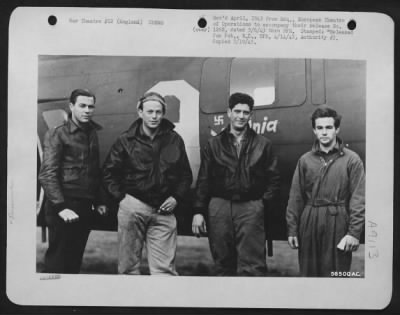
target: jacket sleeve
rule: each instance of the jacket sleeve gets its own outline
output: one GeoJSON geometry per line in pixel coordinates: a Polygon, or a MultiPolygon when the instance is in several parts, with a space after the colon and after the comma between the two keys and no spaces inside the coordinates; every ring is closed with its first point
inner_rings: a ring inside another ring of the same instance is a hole
{"type": "Polygon", "coordinates": [[[119,202],[125,197],[125,190],[122,183],[123,175],[123,159],[125,152],[120,138],[118,138],[111,148],[109,153],[103,165],[103,181],[104,189],[109,193],[119,202]]]}
{"type": "Polygon", "coordinates": [[[277,157],[274,155],[271,144],[268,144],[270,145],[266,148],[267,152],[266,166],[265,167],[267,171],[267,175],[268,180],[263,198],[266,201],[272,200],[278,193],[280,188],[280,177],[279,172],[277,166],[277,157]]]}
{"type": "Polygon", "coordinates": [[[62,210],[66,208],[62,187],[60,180],[60,173],[61,161],[63,154],[63,142],[57,129],[51,129],[45,134],[43,153],[43,159],[39,175],[39,180],[44,190],[46,196],[53,206],[52,208],[58,213],[62,210]]]}
{"type": "Polygon", "coordinates": [[[365,223],[365,176],[363,164],[361,160],[357,157],[349,166],[350,193],[349,206],[349,213],[350,219],[349,223],[348,234],[355,237],[355,238],[360,239],[361,234],[365,223]]]}
{"type": "Polygon", "coordinates": [[[180,200],[184,199],[189,190],[193,180],[193,177],[191,169],[183,140],[181,139],[180,138],[179,147],[179,148],[181,155],[179,163],[180,173],[179,175],[180,179],[178,184],[174,189],[173,193],[173,197],[179,202],[180,200]]]}
{"type": "Polygon", "coordinates": [[[287,207],[286,216],[287,228],[288,236],[298,236],[298,228],[299,220],[305,204],[304,181],[304,177],[302,171],[301,164],[301,160],[299,160],[293,176],[292,183],[289,195],[288,205],[287,207]]]}
{"type": "Polygon", "coordinates": [[[197,180],[196,187],[195,199],[193,207],[193,214],[201,214],[205,215],[206,213],[210,197],[209,191],[209,187],[211,162],[211,150],[210,143],[207,143],[202,153],[201,163],[199,171],[197,180]]]}
{"type": "MultiPolygon", "coordinates": [[[[100,182],[100,184],[96,192],[94,204],[95,207],[103,205],[107,205],[109,202],[108,198],[106,197],[109,195],[105,190],[103,183],[100,182]]],[[[103,177],[101,175],[100,179],[103,177]]]]}

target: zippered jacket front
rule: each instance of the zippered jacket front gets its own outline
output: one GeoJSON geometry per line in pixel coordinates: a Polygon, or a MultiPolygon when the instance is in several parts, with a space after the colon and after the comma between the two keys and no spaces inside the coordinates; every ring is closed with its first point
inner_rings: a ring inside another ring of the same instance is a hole
{"type": "Polygon", "coordinates": [[[263,136],[256,134],[254,130],[248,127],[245,135],[243,144],[239,156],[233,142],[233,136],[230,132],[229,126],[218,135],[210,139],[203,150],[202,159],[197,182],[196,193],[196,198],[194,204],[194,214],[199,213],[204,214],[206,213],[209,201],[213,197],[220,197],[228,200],[241,201],[245,201],[263,199],[267,201],[271,200],[279,191],[279,173],[277,167],[277,159],[272,150],[272,142],[263,136]]]}
{"type": "Polygon", "coordinates": [[[85,130],[77,125],[69,118],[64,124],[49,130],[45,136],[43,150],[43,159],[38,177],[41,184],[48,199],[52,204],[57,213],[66,207],[65,202],[65,197],[69,197],[87,199],[96,202],[101,177],[99,163],[99,149],[97,131],[102,128],[92,120],[87,126],[85,130]]]}
{"type": "Polygon", "coordinates": [[[185,198],[192,182],[192,174],[185,148],[184,142],[180,135],[173,130],[176,126],[167,119],[162,119],[159,131],[153,140],[144,134],[142,127],[142,119],[138,118],[131,126],[128,130],[120,135],[112,147],[103,165],[103,182],[106,189],[113,197],[118,202],[125,198],[125,194],[129,194],[151,206],[158,207],[169,197],[173,196],[178,202],[185,198]]]}

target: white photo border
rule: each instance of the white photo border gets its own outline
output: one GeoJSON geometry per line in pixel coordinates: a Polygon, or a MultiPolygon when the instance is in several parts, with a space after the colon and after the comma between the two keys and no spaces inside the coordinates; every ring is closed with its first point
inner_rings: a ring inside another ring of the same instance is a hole
{"type": "Polygon", "coordinates": [[[390,303],[392,280],[393,223],[394,89],[394,24],[388,16],[377,13],[334,12],[254,11],[225,11],[146,9],[51,8],[18,8],[13,12],[10,23],[9,65],[7,227],[7,296],[13,303],[24,305],[126,306],[191,307],[297,308],[382,309],[390,303]],[[224,57],[359,59],[367,62],[367,109],[366,152],[367,166],[365,248],[365,277],[361,279],[259,278],[142,277],[99,275],[63,275],[58,279],[43,281],[36,271],[36,227],[31,223],[36,221],[34,209],[36,197],[36,125],[38,62],[38,55],[94,55],[224,57]],[[357,32],[350,38],[337,41],[319,41],[307,46],[301,41],[279,41],[272,43],[258,42],[257,49],[247,46],[233,47],[211,44],[207,33],[193,31],[199,17],[210,19],[217,13],[229,16],[267,14],[273,16],[313,17],[324,16],[357,21],[357,32]],[[110,16],[129,19],[140,16],[142,20],[158,18],[167,21],[162,28],[123,28],[119,26],[69,23],[70,18],[106,18],[110,16]],[[49,15],[57,16],[56,27],[48,26],[49,15]],[[374,234],[373,247],[370,238],[374,234]]]}

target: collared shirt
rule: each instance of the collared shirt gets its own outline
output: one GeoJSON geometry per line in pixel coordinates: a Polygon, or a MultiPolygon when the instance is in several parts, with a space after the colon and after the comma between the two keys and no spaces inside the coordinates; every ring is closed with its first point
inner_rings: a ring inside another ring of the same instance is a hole
{"type": "Polygon", "coordinates": [[[69,126],[70,130],[70,133],[73,133],[79,130],[83,131],[84,133],[89,134],[93,131],[91,130],[98,130],[102,128],[98,125],[92,122],[80,125],[76,124],[71,118],[70,120],[69,126]]]}
{"type": "Polygon", "coordinates": [[[158,130],[153,134],[155,135],[151,136],[147,135],[144,129],[143,124],[143,120],[139,128],[138,129],[138,135],[143,138],[148,140],[153,141],[158,134],[159,134],[159,129],[160,131],[159,127],[158,130]]]}
{"type": "Polygon", "coordinates": [[[337,140],[336,142],[333,148],[332,148],[327,152],[321,150],[320,143],[317,147],[316,151],[324,160],[326,162],[332,159],[333,156],[338,153],[340,149],[340,146],[337,140]]]}
{"type": "Polygon", "coordinates": [[[237,137],[230,131],[229,136],[230,134],[229,140],[230,138],[230,143],[232,144],[236,151],[238,158],[240,155],[240,153],[242,148],[247,141],[247,135],[248,129],[246,128],[245,132],[240,136],[242,137],[237,137]]]}

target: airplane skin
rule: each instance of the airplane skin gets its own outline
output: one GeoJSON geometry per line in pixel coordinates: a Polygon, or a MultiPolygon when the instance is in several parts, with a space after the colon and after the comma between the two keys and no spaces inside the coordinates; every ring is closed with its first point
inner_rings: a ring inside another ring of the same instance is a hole
{"type": "MultiPolygon", "coordinates": [[[[274,151],[278,158],[281,177],[281,187],[280,192],[266,216],[267,238],[278,240],[286,240],[285,212],[293,173],[300,156],[311,149],[314,140],[310,116],[319,105],[328,104],[343,116],[340,135],[348,147],[358,153],[365,164],[366,104],[366,61],[350,60],[248,58],[147,57],[125,56],[38,56],[38,168],[42,152],[42,141],[47,130],[63,123],[68,112],[68,98],[72,90],[86,87],[96,95],[96,108],[94,120],[104,128],[99,132],[100,158],[102,163],[119,134],[127,129],[138,116],[136,110],[137,101],[146,91],[155,91],[165,96],[168,107],[166,117],[176,125],[176,130],[184,140],[194,177],[191,195],[176,211],[179,235],[192,235],[191,228],[192,211],[190,206],[200,164],[200,152],[209,138],[219,133],[229,123],[226,113],[229,95],[237,91],[251,94],[256,101],[250,125],[256,132],[272,140],[274,151]]],[[[97,218],[93,229],[116,230],[116,216],[117,206],[111,202],[111,215],[107,218],[97,218]]],[[[44,198],[38,182],[38,215],[44,198]]],[[[43,220],[38,220],[39,224],[43,226],[43,220]]]]}

